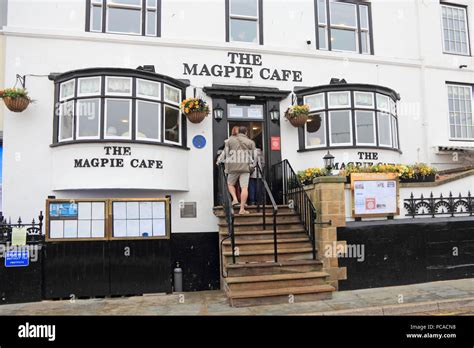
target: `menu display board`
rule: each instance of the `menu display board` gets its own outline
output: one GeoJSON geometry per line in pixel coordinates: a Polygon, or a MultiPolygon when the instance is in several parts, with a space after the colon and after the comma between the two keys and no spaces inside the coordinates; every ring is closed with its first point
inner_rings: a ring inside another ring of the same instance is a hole
{"type": "Polygon", "coordinates": [[[352,214],[353,217],[382,217],[398,215],[399,211],[398,201],[399,199],[399,188],[397,175],[393,173],[385,174],[372,173],[368,174],[351,174],[352,203],[353,205],[352,214]]]}

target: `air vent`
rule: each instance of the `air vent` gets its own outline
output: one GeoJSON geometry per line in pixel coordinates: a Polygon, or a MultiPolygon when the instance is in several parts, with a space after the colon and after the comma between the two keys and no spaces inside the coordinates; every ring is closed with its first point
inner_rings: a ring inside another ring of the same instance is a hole
{"type": "Polygon", "coordinates": [[[197,216],[197,203],[195,202],[184,202],[180,209],[181,213],[181,218],[196,218],[197,216]]]}

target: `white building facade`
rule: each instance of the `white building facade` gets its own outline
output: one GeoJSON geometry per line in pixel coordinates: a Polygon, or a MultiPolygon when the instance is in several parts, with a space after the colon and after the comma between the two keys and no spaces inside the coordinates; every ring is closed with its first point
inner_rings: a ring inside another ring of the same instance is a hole
{"type": "Polygon", "coordinates": [[[32,218],[45,208],[45,199],[148,198],[171,196],[172,234],[217,233],[217,221],[213,213],[215,202],[215,157],[232,125],[244,124],[262,139],[268,166],[287,158],[296,170],[323,166],[322,158],[329,150],[335,157],[338,168],[350,163],[429,163],[441,169],[471,165],[468,152],[474,141],[473,103],[474,67],[472,52],[474,25],[474,6],[469,0],[453,0],[449,4],[437,1],[397,0],[391,1],[283,0],[91,0],[41,1],[8,0],[8,23],[2,28],[6,42],[5,86],[15,85],[17,75],[26,76],[26,87],[35,101],[22,115],[5,111],[3,209],[7,216],[32,218]],[[190,124],[178,109],[182,98],[200,96],[214,109],[224,109],[224,119],[216,120],[213,112],[200,124],[190,124]],[[311,121],[305,128],[295,129],[284,117],[285,110],[295,102],[311,105],[311,121]],[[189,219],[181,216],[184,201],[196,203],[196,216],[189,219]],[[271,111],[280,110],[280,120],[271,119],[271,111]],[[80,117],[82,111],[95,115],[99,117],[80,117]],[[149,65],[154,66],[156,73],[150,72],[149,65]]]}

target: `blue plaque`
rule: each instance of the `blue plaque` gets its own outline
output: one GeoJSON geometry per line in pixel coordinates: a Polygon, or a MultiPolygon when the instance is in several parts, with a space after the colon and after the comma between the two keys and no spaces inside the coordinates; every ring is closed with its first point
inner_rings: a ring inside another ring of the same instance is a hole
{"type": "Polygon", "coordinates": [[[195,148],[200,149],[204,148],[205,147],[207,142],[205,137],[201,135],[198,135],[193,138],[193,144],[195,148]]]}

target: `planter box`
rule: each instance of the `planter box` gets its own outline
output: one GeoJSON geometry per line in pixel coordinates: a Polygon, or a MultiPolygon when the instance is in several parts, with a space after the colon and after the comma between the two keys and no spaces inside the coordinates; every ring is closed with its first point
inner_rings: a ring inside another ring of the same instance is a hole
{"type": "Polygon", "coordinates": [[[415,175],[415,177],[408,179],[400,179],[400,182],[403,183],[416,183],[431,182],[435,182],[436,178],[436,175],[434,174],[430,174],[432,175],[425,176],[421,176],[415,175]]]}

